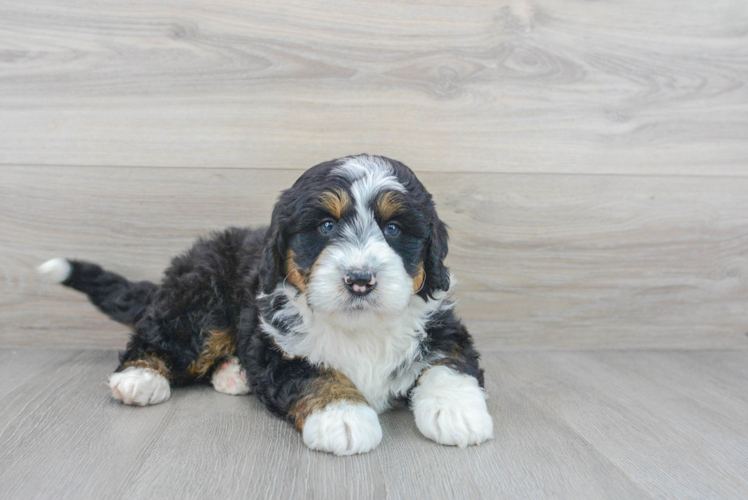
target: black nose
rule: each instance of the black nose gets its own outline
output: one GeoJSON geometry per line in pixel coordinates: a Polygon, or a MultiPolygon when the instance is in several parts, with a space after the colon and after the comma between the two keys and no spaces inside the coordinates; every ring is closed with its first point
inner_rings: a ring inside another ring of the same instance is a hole
{"type": "Polygon", "coordinates": [[[376,279],[372,273],[364,271],[349,271],[344,277],[344,282],[351,293],[361,296],[368,294],[376,287],[376,279]]]}

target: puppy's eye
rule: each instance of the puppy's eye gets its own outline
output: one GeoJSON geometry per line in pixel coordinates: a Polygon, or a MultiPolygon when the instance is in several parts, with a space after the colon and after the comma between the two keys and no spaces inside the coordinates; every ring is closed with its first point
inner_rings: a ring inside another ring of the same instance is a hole
{"type": "Polygon", "coordinates": [[[387,236],[393,237],[397,236],[400,232],[401,231],[400,227],[393,223],[391,223],[386,226],[384,230],[384,234],[387,236]]]}
{"type": "Polygon", "coordinates": [[[325,220],[319,227],[320,232],[323,234],[328,235],[334,230],[335,226],[335,222],[331,220],[325,220]]]}

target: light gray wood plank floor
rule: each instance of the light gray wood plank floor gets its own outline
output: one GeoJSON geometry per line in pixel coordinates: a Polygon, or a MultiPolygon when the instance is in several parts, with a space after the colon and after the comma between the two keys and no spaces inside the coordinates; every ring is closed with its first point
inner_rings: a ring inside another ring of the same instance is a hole
{"type": "Polygon", "coordinates": [[[748,390],[748,352],[719,351],[496,352],[484,355],[490,410],[495,419],[495,439],[479,447],[460,449],[438,446],[419,435],[409,411],[398,410],[382,415],[384,440],[372,454],[341,458],[307,450],[293,427],[269,414],[252,396],[230,397],[203,386],[176,389],[167,403],[147,408],[127,407],[111,399],[103,381],[116,364],[114,351],[6,349],[0,351],[0,498],[459,498],[745,498],[748,494],[748,390]]]}

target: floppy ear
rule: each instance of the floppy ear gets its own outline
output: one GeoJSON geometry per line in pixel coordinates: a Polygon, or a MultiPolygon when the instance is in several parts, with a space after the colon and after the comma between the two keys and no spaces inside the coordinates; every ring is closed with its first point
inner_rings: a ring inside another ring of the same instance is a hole
{"type": "Polygon", "coordinates": [[[263,249],[260,267],[260,283],[262,292],[266,294],[272,293],[275,289],[279,281],[285,278],[284,260],[282,256],[285,252],[286,243],[283,233],[283,228],[285,224],[285,217],[281,213],[280,201],[274,209],[271,224],[268,230],[263,249]]]}
{"type": "Polygon", "coordinates": [[[450,279],[448,269],[443,262],[448,252],[448,234],[446,225],[434,214],[434,218],[430,225],[430,235],[427,241],[426,255],[424,262],[424,269],[426,273],[426,285],[418,294],[425,299],[429,297],[433,298],[433,294],[437,291],[448,291],[450,284],[450,279]]]}

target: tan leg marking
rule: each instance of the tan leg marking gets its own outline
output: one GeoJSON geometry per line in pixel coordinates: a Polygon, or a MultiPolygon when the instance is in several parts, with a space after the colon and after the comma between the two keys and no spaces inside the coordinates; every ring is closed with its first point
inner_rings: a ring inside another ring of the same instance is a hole
{"type": "Polygon", "coordinates": [[[303,431],[305,420],[314,413],[323,409],[333,403],[343,401],[368,405],[367,401],[348,377],[336,370],[325,370],[319,377],[311,383],[309,389],[297,402],[290,413],[294,418],[296,427],[299,431],[303,431]]]}
{"type": "Polygon", "coordinates": [[[188,373],[199,378],[205,375],[210,369],[213,366],[220,361],[231,357],[235,352],[235,346],[231,334],[225,330],[209,330],[209,336],[204,342],[202,351],[199,357],[191,363],[188,369],[188,373]]]}
{"type": "Polygon", "coordinates": [[[161,375],[168,380],[169,378],[170,371],[167,364],[161,359],[155,355],[149,354],[138,360],[123,363],[118,371],[121,371],[129,367],[142,368],[148,368],[161,375]]]}

